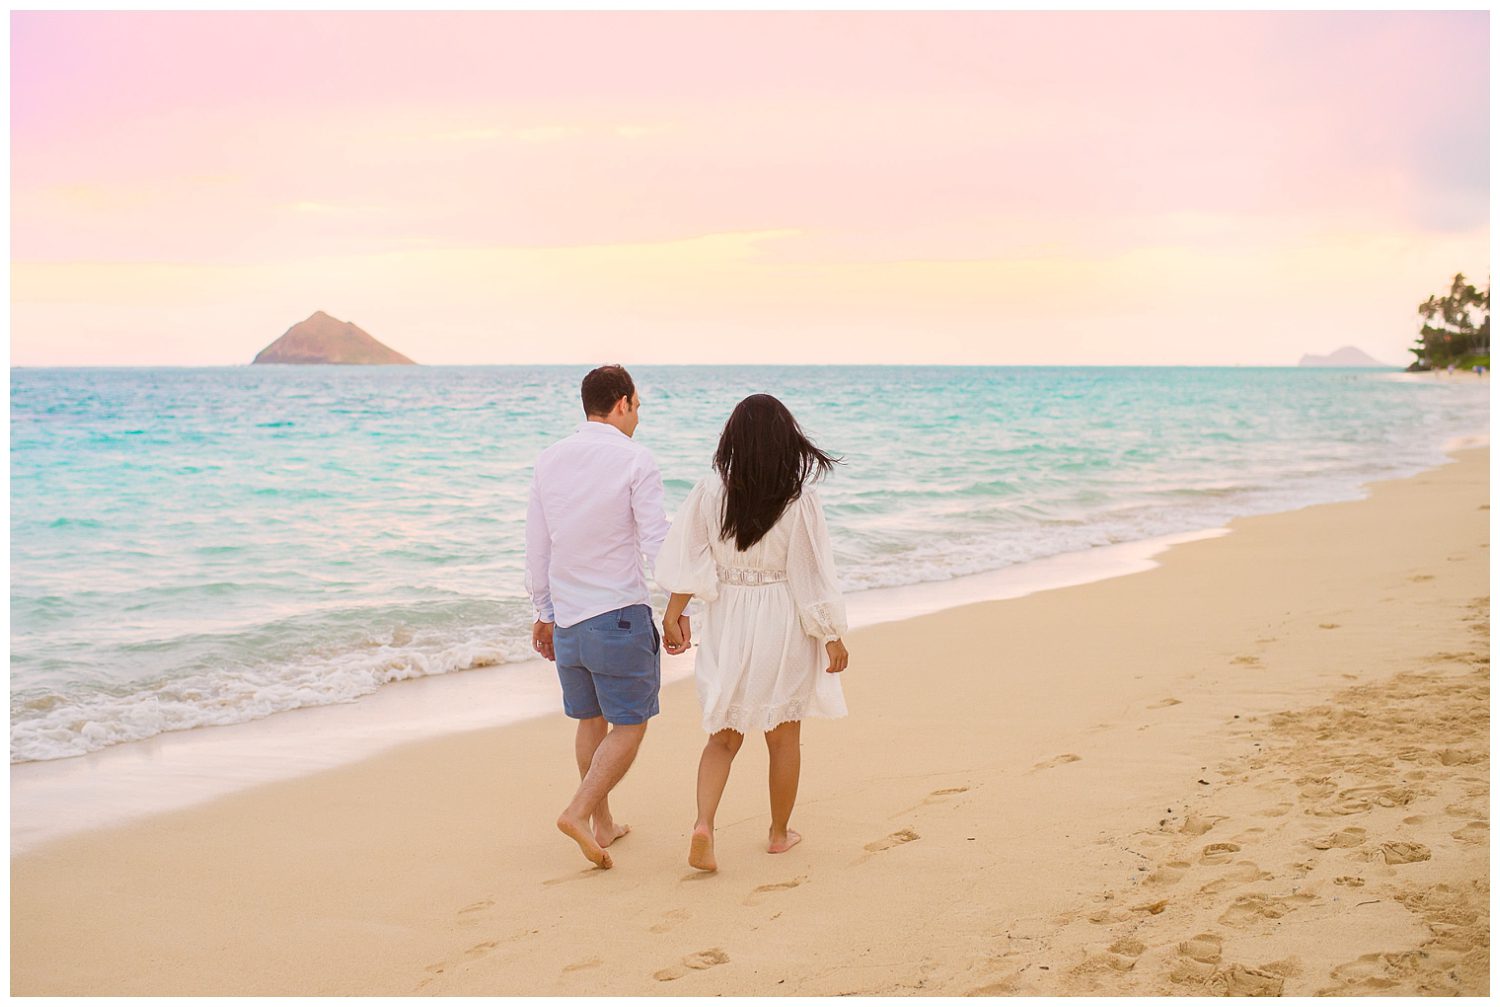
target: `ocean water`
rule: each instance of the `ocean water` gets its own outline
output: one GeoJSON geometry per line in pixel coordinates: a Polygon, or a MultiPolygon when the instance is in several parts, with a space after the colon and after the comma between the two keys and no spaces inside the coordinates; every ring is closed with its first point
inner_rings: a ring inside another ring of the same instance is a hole
{"type": "MultiPolygon", "coordinates": [[[[576,427],[581,366],[368,368],[16,369],[11,380],[11,761],[56,759],[188,727],[244,722],[294,708],[358,700],[392,681],[528,660],[530,609],[523,587],[523,526],[531,464],[538,450],[576,427]]],[[[741,396],[764,391],[782,397],[817,442],[845,459],[822,490],[846,591],[933,582],[1100,546],[1219,526],[1234,517],[1359,496],[1361,484],[1440,464],[1445,441],[1488,429],[1488,384],[1402,381],[1396,372],[1278,368],[641,367],[632,369],[644,400],[637,438],[657,455],[672,511],[707,468],[722,423],[741,396]]]]}

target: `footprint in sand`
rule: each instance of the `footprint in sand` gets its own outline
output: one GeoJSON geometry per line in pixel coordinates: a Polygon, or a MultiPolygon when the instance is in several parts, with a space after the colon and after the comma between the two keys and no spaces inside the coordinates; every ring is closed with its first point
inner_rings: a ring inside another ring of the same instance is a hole
{"type": "Polygon", "coordinates": [[[791,889],[799,886],[806,878],[799,877],[785,882],[764,884],[753,889],[753,893],[766,893],[791,889]]]}
{"type": "Polygon", "coordinates": [[[1169,697],[1147,706],[1147,709],[1159,709],[1181,704],[1182,701],[1169,697]]]}
{"type": "Polygon", "coordinates": [[[469,905],[459,910],[457,915],[462,916],[478,913],[494,907],[495,903],[492,899],[485,899],[469,905]]]}
{"type": "Polygon", "coordinates": [[[678,964],[657,971],[652,975],[656,980],[666,982],[681,978],[691,971],[705,970],[729,962],[729,956],[720,948],[713,948],[687,956],[678,964]]]}
{"type": "Polygon", "coordinates": [[[603,959],[596,956],[564,966],[562,973],[568,973],[600,967],[603,963],[603,959]]]}
{"type": "Polygon", "coordinates": [[[1089,955],[1087,959],[1070,970],[1075,976],[1106,971],[1127,972],[1134,968],[1139,957],[1146,949],[1146,945],[1141,941],[1133,937],[1126,936],[1113,941],[1104,952],[1089,955]]]}
{"type": "Polygon", "coordinates": [[[1318,625],[1320,629],[1331,630],[1340,628],[1340,624],[1332,623],[1323,623],[1318,625]]]}
{"type": "Polygon", "coordinates": [[[1263,871],[1254,862],[1242,861],[1229,867],[1214,880],[1202,886],[1199,891],[1204,894],[1216,894],[1268,879],[1273,876],[1263,871]]]}
{"type": "Polygon", "coordinates": [[[1232,659],[1230,663],[1234,665],[1252,667],[1257,667],[1262,663],[1258,657],[1249,655],[1240,655],[1232,659]]]}
{"type": "Polygon", "coordinates": [[[951,797],[968,792],[971,788],[967,786],[955,786],[940,789],[930,792],[920,803],[904,809],[888,817],[893,819],[901,817],[924,806],[944,803],[951,797]]]}
{"type": "Polygon", "coordinates": [[[1426,574],[1411,576],[1408,581],[1416,583],[1431,581],[1435,579],[1434,575],[1426,574]]]}
{"type": "Polygon", "coordinates": [[[1378,952],[1363,955],[1353,961],[1343,963],[1330,971],[1329,977],[1344,983],[1343,987],[1318,991],[1320,995],[1347,995],[1352,992],[1378,992],[1389,989],[1397,984],[1399,978],[1412,976],[1427,969],[1422,960],[1426,952],[1408,951],[1404,952],[1378,952]]]}
{"type": "Polygon", "coordinates": [[[1219,918],[1219,922],[1233,926],[1244,927],[1268,920],[1277,920],[1301,907],[1317,901],[1313,895],[1296,895],[1277,897],[1260,894],[1251,894],[1239,897],[1219,918]]]}
{"type": "Polygon", "coordinates": [[[464,952],[465,957],[471,959],[482,957],[495,949],[499,944],[499,940],[489,940],[477,944],[471,947],[464,952]]]}
{"type": "Polygon", "coordinates": [[[1416,796],[1410,788],[1386,785],[1351,788],[1340,791],[1332,802],[1311,809],[1312,814],[1319,817],[1343,816],[1365,812],[1375,806],[1394,807],[1409,805],[1416,796]]]}
{"type": "Polygon", "coordinates": [[[1315,799],[1329,796],[1338,790],[1338,783],[1330,777],[1305,777],[1297,781],[1300,787],[1299,796],[1308,799],[1315,799]]]}
{"type": "Polygon", "coordinates": [[[1044,769],[1054,768],[1066,764],[1074,762],[1081,761],[1081,757],[1075,754],[1069,753],[1065,753],[1054,758],[1034,765],[1032,771],[1038,771],[1044,769]]]}
{"type": "Polygon", "coordinates": [[[744,901],[743,905],[752,906],[758,905],[761,900],[760,896],[792,889],[798,887],[808,879],[804,876],[800,876],[787,881],[761,885],[754,888],[744,901]]]}
{"type": "Polygon", "coordinates": [[[1420,843],[1405,841],[1392,841],[1382,843],[1368,855],[1371,860],[1383,862],[1388,865],[1396,865],[1426,861],[1431,859],[1431,849],[1420,843]]]}
{"type": "Polygon", "coordinates": [[[1227,820],[1228,816],[1220,815],[1207,815],[1192,813],[1187,816],[1179,830],[1182,834],[1191,835],[1202,835],[1211,830],[1218,822],[1227,820]]]}
{"type": "Polygon", "coordinates": [[[1209,991],[1220,996],[1257,996],[1280,997],[1284,989],[1285,977],[1269,970],[1248,967],[1238,963],[1233,963],[1228,966],[1216,969],[1206,984],[1209,991]]]}
{"type": "Polygon", "coordinates": [[[866,844],[864,848],[868,853],[877,853],[920,839],[919,835],[910,828],[901,830],[879,840],[866,844]]]}
{"type": "Polygon", "coordinates": [[[1334,884],[1353,888],[1356,887],[1363,887],[1365,883],[1363,877],[1353,876],[1338,876],[1333,879],[1334,884]]]}
{"type": "Polygon", "coordinates": [[[593,866],[573,873],[555,878],[545,879],[541,882],[545,886],[553,886],[561,884],[597,878],[603,876],[604,872],[593,866]]]}
{"type": "Polygon", "coordinates": [[[1200,862],[1206,865],[1221,865],[1229,863],[1232,859],[1234,854],[1240,852],[1242,848],[1239,844],[1232,842],[1221,842],[1206,845],[1201,851],[1200,862]]]}
{"type": "Polygon", "coordinates": [[[1461,828],[1451,833],[1454,838],[1466,843],[1477,844],[1487,843],[1489,838],[1489,826],[1487,821],[1471,821],[1461,828]]]}
{"type": "Polygon", "coordinates": [[[1223,938],[1214,932],[1204,932],[1180,943],[1178,949],[1180,956],[1202,963],[1213,964],[1221,960],[1223,938]]]}
{"type": "Polygon", "coordinates": [[[1185,861],[1173,861],[1160,865],[1143,879],[1142,885],[1161,887],[1171,885],[1181,880],[1192,865],[1185,861]]]}
{"type": "Polygon", "coordinates": [[[1086,918],[1090,923],[1102,925],[1110,925],[1132,919],[1133,917],[1130,911],[1119,907],[1103,907],[1088,914],[1086,918]]]}
{"type": "Polygon", "coordinates": [[[1358,846],[1364,843],[1367,837],[1366,831],[1362,828],[1350,826],[1320,838],[1308,840],[1309,845],[1315,850],[1326,850],[1334,848],[1350,848],[1358,846]]]}
{"type": "Polygon", "coordinates": [[[649,928],[650,933],[665,933],[671,931],[684,922],[691,918],[691,914],[687,909],[677,908],[663,913],[661,920],[649,928]]]}
{"type": "Polygon", "coordinates": [[[1144,913],[1150,915],[1159,915],[1165,910],[1169,903],[1170,899],[1162,899],[1151,902],[1139,904],[1131,907],[1131,911],[1144,913]]]}
{"type": "Polygon", "coordinates": [[[1181,984],[1198,984],[1206,981],[1215,973],[1221,960],[1223,939],[1220,935],[1210,932],[1205,932],[1181,942],[1177,949],[1178,957],[1167,977],[1170,982],[1181,984]]]}

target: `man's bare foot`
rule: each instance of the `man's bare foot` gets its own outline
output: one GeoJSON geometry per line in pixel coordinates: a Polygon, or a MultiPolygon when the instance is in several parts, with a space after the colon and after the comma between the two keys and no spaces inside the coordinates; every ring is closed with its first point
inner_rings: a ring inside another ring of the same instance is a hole
{"type": "Polygon", "coordinates": [[[788,829],[784,835],[778,839],[775,833],[771,833],[768,852],[774,854],[786,852],[801,841],[801,835],[794,830],[788,829]]]}
{"type": "Polygon", "coordinates": [[[629,825],[622,825],[611,822],[602,827],[596,822],[593,833],[596,841],[601,848],[607,848],[614,842],[629,833],[631,829],[629,825]]]}
{"type": "Polygon", "coordinates": [[[573,820],[565,814],[558,818],[556,824],[559,830],[576,842],[586,858],[601,869],[609,869],[613,867],[612,859],[606,850],[599,845],[587,823],[573,820]]]}
{"type": "Polygon", "coordinates": [[[695,827],[691,837],[688,861],[693,868],[711,873],[717,870],[712,830],[702,827],[695,827]]]}

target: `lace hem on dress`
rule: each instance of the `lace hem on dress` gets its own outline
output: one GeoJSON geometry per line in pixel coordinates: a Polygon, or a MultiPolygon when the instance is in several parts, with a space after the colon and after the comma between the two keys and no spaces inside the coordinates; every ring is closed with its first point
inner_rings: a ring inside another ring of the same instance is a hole
{"type": "Polygon", "coordinates": [[[704,717],[703,728],[710,734],[727,729],[746,734],[753,732],[767,732],[787,722],[798,721],[811,717],[826,719],[841,719],[846,713],[827,713],[817,709],[815,697],[810,697],[773,707],[731,705],[715,718],[704,717]]]}

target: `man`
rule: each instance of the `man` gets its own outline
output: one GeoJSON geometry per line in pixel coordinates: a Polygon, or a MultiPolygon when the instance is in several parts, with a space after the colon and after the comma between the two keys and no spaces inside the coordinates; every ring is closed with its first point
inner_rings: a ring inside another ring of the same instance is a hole
{"type": "MultiPolygon", "coordinates": [[[[571,803],[557,819],[558,828],[577,843],[586,858],[603,870],[614,866],[608,847],[630,830],[613,820],[607,796],[632,765],[650,719],[659,712],[661,638],[651,609],[642,556],[653,564],[668,530],[661,474],[649,450],[633,442],[641,404],[632,379],[622,366],[598,367],[583,378],[581,393],[586,419],[573,434],[543,451],[535,464],[526,525],[526,576],[535,611],[532,645],[545,658],[556,662],[567,716],[579,720],[574,748],[582,781],[571,803]]],[[[688,649],[686,643],[668,648],[671,654],[688,649]]]]}

